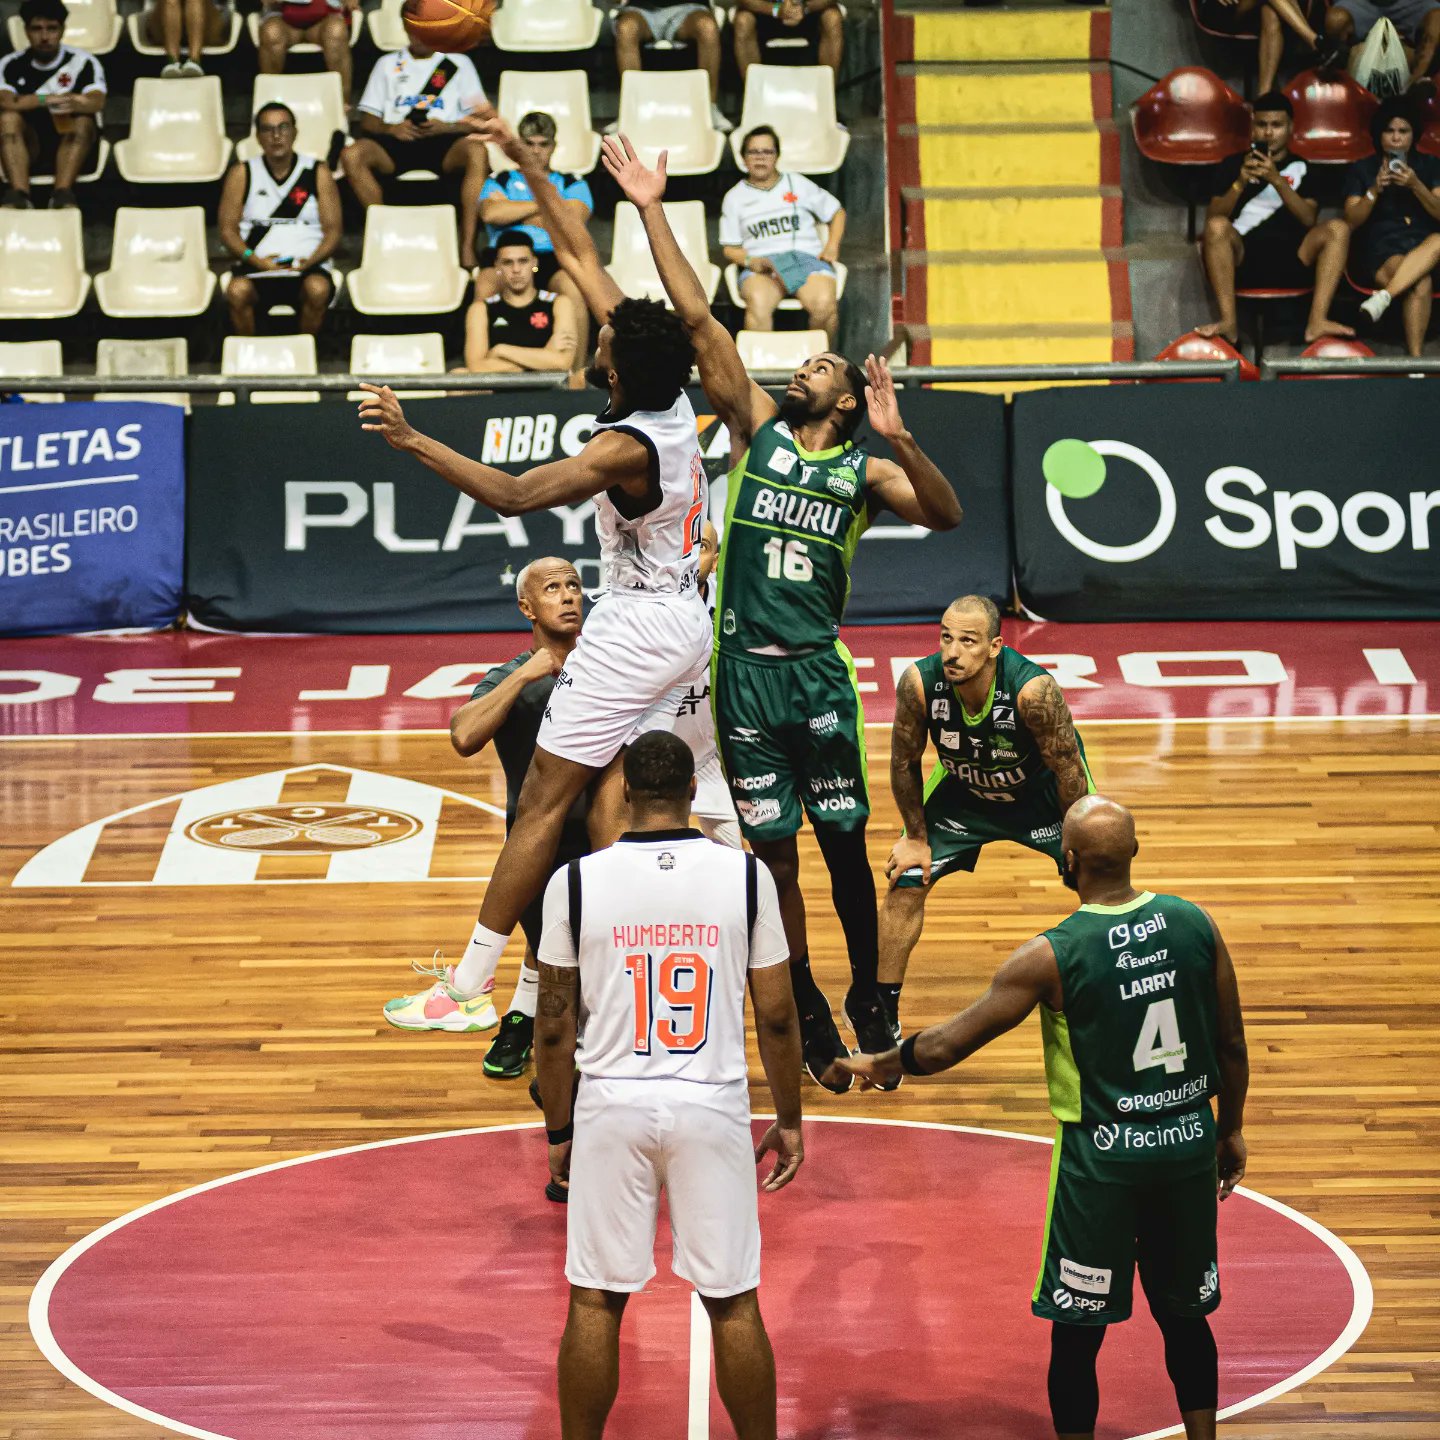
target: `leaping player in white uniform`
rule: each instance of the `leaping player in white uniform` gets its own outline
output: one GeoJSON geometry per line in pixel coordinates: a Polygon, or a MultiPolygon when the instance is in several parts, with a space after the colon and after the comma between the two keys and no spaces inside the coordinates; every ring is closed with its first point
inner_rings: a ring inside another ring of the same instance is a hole
{"type": "Polygon", "coordinates": [[[410,427],[390,387],[363,385],[361,424],[420,461],[464,493],[501,514],[513,515],[593,498],[607,592],[593,608],[576,647],[556,680],[512,826],[487,888],[476,926],[458,965],[433,987],[457,1003],[472,999],[492,980],[501,955],[526,906],[545,885],[567,811],[598,772],[607,772],[591,794],[591,842],[603,847],[619,833],[623,811],[616,757],[627,743],[650,728],[673,729],[680,697],[712,648],[713,626],[698,591],[698,559],[708,491],[694,412],[683,390],[695,356],[683,322],[657,302],[625,298],[604,268],[583,223],[567,209],[509,126],[488,110],[481,132],[519,163],[544,214],[559,261],[578,284],[602,328],[587,380],[609,393],[609,403],[582,452],[514,476],[464,456],[410,427]]]}
{"type": "Polygon", "coordinates": [[[696,1288],[712,1322],[717,1388],[740,1440],[776,1440],[776,1367],[758,1304],[760,1241],[755,1164],[770,1150],[777,1158],[762,1188],[776,1191],[792,1180],[802,1161],[799,1024],[786,962],[789,954],[773,878],[753,855],[714,844],[686,825],[695,788],[693,754],[677,735],[659,732],[642,735],[624,756],[623,774],[632,827],[616,844],[556,871],[545,893],[535,1054],[550,1146],[552,1183],[569,1185],[566,1274],[571,1286],[569,1313],[558,1360],[562,1440],[600,1440],[618,1386],[620,1324],[627,1302],[655,1273],[654,1244],[661,1189],[666,1192],[673,1235],[672,1270],[696,1288]],[[758,1046],[777,1116],[757,1148],[752,1145],[744,1016],[747,983],[754,1007],[758,1046]],[[577,1061],[581,1076],[572,1119],[572,1075],[577,1061]]]}

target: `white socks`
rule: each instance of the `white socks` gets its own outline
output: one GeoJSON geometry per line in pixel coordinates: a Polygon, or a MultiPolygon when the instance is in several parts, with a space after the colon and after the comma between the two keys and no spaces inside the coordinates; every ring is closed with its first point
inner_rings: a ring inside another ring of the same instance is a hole
{"type": "Polygon", "coordinates": [[[507,1011],[517,1011],[534,1020],[537,1011],[539,972],[527,950],[526,957],[522,965],[515,989],[507,1011]]]}
{"type": "Polygon", "coordinates": [[[464,953],[455,970],[452,982],[454,989],[469,997],[477,996],[494,977],[499,961],[508,941],[508,937],[488,929],[477,921],[464,953]]]}
{"type": "Polygon", "coordinates": [[[1360,308],[1372,321],[1378,322],[1388,309],[1393,300],[1392,295],[1386,290],[1382,289],[1377,291],[1363,302],[1360,308]]]}

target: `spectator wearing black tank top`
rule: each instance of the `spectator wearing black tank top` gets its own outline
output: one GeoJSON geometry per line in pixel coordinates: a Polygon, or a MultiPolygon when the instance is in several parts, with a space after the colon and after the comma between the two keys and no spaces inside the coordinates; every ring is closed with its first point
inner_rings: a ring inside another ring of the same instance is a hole
{"type": "Polygon", "coordinates": [[[509,230],[497,237],[495,266],[502,282],[498,293],[472,303],[466,317],[465,369],[472,372],[515,373],[526,371],[569,371],[577,361],[579,321],[574,304],[565,296],[536,288],[537,257],[531,241],[525,231],[509,230]]]}

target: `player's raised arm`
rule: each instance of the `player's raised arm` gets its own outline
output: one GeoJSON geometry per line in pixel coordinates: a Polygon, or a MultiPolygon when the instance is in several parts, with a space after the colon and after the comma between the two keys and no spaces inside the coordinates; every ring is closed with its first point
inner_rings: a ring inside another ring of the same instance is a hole
{"type": "Polygon", "coordinates": [[[1034,677],[1024,685],[1017,696],[1017,706],[1047,765],[1056,777],[1061,816],[1076,801],[1094,789],[1079,747],[1072,717],[1063,693],[1055,680],[1047,675],[1034,677]]]}
{"type": "Polygon", "coordinates": [[[656,169],[650,170],[641,163],[627,137],[606,137],[601,151],[605,167],[640,214],[660,278],[675,311],[685,325],[695,347],[701,383],[707,397],[734,440],[747,444],[755,430],[778,412],[777,404],[766,392],[750,380],[730,333],[716,320],[696,272],[678,244],[663,208],[667,152],[661,152],[656,169]]]}
{"type": "Polygon", "coordinates": [[[890,766],[892,791],[904,825],[904,832],[893,848],[886,866],[887,879],[892,889],[906,871],[917,866],[921,869],[923,884],[930,884],[932,857],[924,811],[924,784],[921,765],[927,738],[925,698],[917,666],[911,665],[904,672],[897,687],[895,717],[893,723],[890,766]]]}
{"type": "Polygon", "coordinates": [[[953,485],[921,448],[904,425],[888,363],[872,354],[865,360],[867,413],[872,430],[891,444],[899,463],[871,458],[867,471],[867,479],[879,503],[907,522],[938,531],[952,530],[961,522],[963,511],[953,485]]]}
{"type": "Polygon", "coordinates": [[[1208,917],[1214,935],[1216,955],[1216,980],[1218,1029],[1216,1051],[1219,1073],[1219,1085],[1216,1122],[1217,1168],[1221,1200],[1225,1199],[1244,1176],[1248,1159],[1248,1151],[1243,1135],[1243,1117],[1249,1079],[1248,1051],[1235,969],[1227,947],[1213,919],[1208,917]]]}

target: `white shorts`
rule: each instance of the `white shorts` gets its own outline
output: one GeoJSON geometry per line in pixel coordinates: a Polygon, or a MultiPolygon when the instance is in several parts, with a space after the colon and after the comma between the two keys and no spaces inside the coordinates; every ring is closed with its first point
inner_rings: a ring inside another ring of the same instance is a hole
{"type": "Polygon", "coordinates": [[[712,834],[710,828],[705,827],[712,838],[739,848],[738,820],[730,790],[717,753],[712,751],[708,759],[697,765],[697,790],[692,805],[692,811],[696,816],[721,830],[728,824],[734,828],[736,839],[731,840],[718,834],[712,834]]]}
{"type": "Polygon", "coordinates": [[[572,1285],[624,1293],[640,1292],[655,1273],[654,1247],[661,1189],[666,1190],[673,1236],[672,1271],[705,1296],[723,1298],[757,1288],[760,1276],[758,1189],[746,1083],[712,1086],[677,1080],[607,1080],[583,1076],[575,1108],[567,1223],[566,1277],[572,1285]]]}
{"type": "Polygon", "coordinates": [[[625,745],[650,729],[674,730],[677,709],[693,674],[712,649],[714,629],[699,595],[640,596],[612,592],[602,597],[590,612],[576,646],[559,674],[537,737],[537,745],[556,756],[602,770],[625,745]]]}

